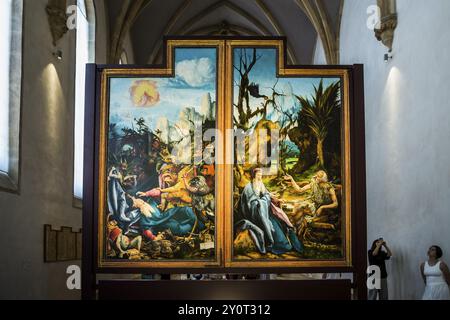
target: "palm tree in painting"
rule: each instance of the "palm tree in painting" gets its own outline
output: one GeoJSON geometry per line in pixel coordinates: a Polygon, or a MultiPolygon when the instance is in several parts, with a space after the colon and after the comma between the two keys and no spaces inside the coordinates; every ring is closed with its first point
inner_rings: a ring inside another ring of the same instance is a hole
{"type": "Polygon", "coordinates": [[[336,114],[335,112],[339,110],[340,102],[340,83],[336,82],[324,89],[322,78],[318,87],[314,87],[314,94],[311,99],[303,97],[296,96],[302,107],[301,111],[305,117],[307,124],[311,131],[317,142],[317,162],[320,167],[324,168],[325,161],[324,158],[324,142],[328,135],[330,126],[336,119],[336,114]]]}

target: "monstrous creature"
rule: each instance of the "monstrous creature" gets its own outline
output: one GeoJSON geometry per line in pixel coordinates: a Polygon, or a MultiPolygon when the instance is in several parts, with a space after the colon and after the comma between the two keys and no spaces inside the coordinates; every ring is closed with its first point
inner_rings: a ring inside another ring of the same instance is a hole
{"type": "Polygon", "coordinates": [[[188,181],[187,182],[187,177],[183,177],[186,188],[191,194],[192,200],[192,206],[198,217],[205,223],[208,219],[214,222],[215,208],[215,201],[214,196],[211,192],[211,190],[208,186],[206,180],[204,176],[197,176],[188,181]]]}
{"type": "Polygon", "coordinates": [[[161,203],[159,207],[162,211],[164,211],[169,208],[169,204],[176,206],[186,206],[192,204],[192,199],[184,181],[183,177],[188,176],[192,171],[191,167],[187,166],[178,171],[175,165],[164,165],[160,171],[160,188],[153,189],[146,192],[139,192],[136,194],[139,198],[143,196],[156,198],[161,197],[161,203]]]}
{"type": "Polygon", "coordinates": [[[122,229],[119,228],[117,221],[110,219],[111,215],[107,218],[108,222],[107,224],[108,234],[108,241],[107,245],[110,252],[114,252],[117,257],[122,258],[129,258],[133,256],[139,255],[141,249],[142,241],[142,237],[138,236],[132,239],[124,235],[122,229]]]}

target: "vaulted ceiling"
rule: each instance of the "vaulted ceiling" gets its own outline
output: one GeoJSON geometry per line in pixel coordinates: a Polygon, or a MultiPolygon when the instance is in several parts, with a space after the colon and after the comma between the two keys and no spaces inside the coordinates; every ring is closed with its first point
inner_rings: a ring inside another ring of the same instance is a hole
{"type": "Polygon", "coordinates": [[[288,62],[294,64],[311,64],[318,35],[324,46],[326,57],[329,63],[339,63],[338,51],[339,27],[343,0],[106,0],[109,15],[110,35],[110,62],[114,63],[118,61],[123,49],[124,41],[129,33],[134,53],[134,59],[137,64],[161,63],[162,41],[164,35],[178,36],[183,35],[218,35],[241,36],[287,36],[288,62]]]}

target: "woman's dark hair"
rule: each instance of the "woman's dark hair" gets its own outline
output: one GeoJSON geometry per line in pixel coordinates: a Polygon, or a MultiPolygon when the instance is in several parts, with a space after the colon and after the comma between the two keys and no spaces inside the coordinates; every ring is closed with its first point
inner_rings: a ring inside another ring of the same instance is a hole
{"type": "Polygon", "coordinates": [[[431,246],[434,248],[435,248],[436,252],[436,258],[439,259],[443,256],[443,252],[441,248],[439,246],[435,245],[431,246]]]}
{"type": "Polygon", "coordinates": [[[372,245],[370,250],[373,251],[374,251],[376,247],[376,243],[381,239],[377,239],[373,241],[372,245]]]}

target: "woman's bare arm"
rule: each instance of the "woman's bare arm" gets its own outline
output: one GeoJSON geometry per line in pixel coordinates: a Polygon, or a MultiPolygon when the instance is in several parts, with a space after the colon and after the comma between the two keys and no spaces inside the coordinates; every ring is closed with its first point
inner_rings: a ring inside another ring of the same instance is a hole
{"type": "Polygon", "coordinates": [[[392,252],[388,246],[387,246],[386,242],[383,242],[383,246],[384,246],[387,252],[387,256],[390,257],[394,256],[393,255],[392,252]]]}
{"type": "Polygon", "coordinates": [[[375,249],[373,250],[372,254],[373,256],[377,256],[379,252],[382,245],[381,244],[377,244],[375,249]]]}
{"type": "Polygon", "coordinates": [[[445,280],[450,287],[450,272],[449,268],[446,263],[442,262],[440,264],[440,268],[443,274],[445,280]]]}
{"type": "Polygon", "coordinates": [[[426,278],[424,274],[424,264],[426,263],[422,263],[420,266],[421,274],[423,280],[426,285],[426,278]]]}

